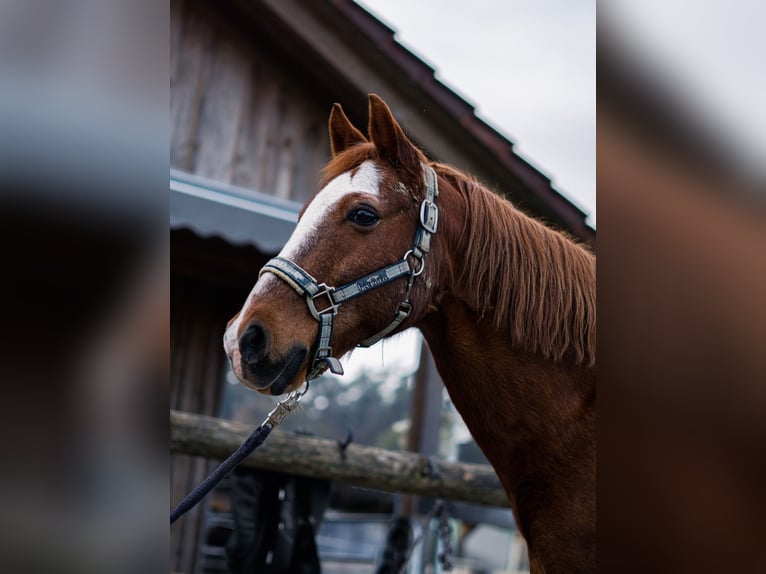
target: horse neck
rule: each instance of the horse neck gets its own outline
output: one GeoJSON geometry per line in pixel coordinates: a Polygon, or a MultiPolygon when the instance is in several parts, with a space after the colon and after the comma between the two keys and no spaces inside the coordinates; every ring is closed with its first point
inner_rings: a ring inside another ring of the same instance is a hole
{"type": "MultiPolygon", "coordinates": [[[[419,324],[433,355],[438,370],[454,404],[477,442],[495,469],[508,495],[520,528],[528,542],[531,560],[549,572],[579,570],[571,567],[583,560],[583,547],[592,548],[595,534],[595,369],[587,355],[596,351],[581,340],[579,352],[563,352],[559,358],[548,357],[508,333],[509,326],[500,327],[491,307],[478,308],[475,294],[477,279],[464,269],[476,254],[466,253],[466,245],[471,244],[471,225],[493,226],[493,221],[468,220],[459,222],[449,218],[448,213],[465,213],[469,209],[459,192],[448,186],[440,196],[446,214],[437,235],[439,243],[434,252],[451,253],[449,260],[435,262],[442,282],[431,302],[431,312],[419,324]]],[[[582,300],[572,300],[573,305],[595,304],[595,294],[585,289],[582,300]]],[[[587,571],[594,555],[588,550],[581,570],[587,571]]],[[[506,275],[531,271],[510,268],[498,271],[506,275]]],[[[560,318],[571,326],[572,317],[561,308],[560,318]]],[[[529,264],[509,255],[507,265],[529,264]]],[[[506,229],[489,229],[490,233],[500,238],[506,229]]],[[[540,226],[523,219],[514,224],[540,226]]],[[[571,249],[556,239],[556,248],[571,249]]],[[[588,266],[587,254],[574,253],[575,257],[583,256],[588,266]]],[[[482,281],[486,287],[493,278],[486,277],[482,281]]],[[[567,326],[549,324],[549,330],[567,326]]],[[[525,313],[523,309],[513,308],[512,312],[525,313]]]]}
{"type": "Polygon", "coordinates": [[[575,426],[590,418],[595,400],[595,371],[591,368],[551,362],[516,349],[503,334],[478,317],[463,303],[452,297],[443,300],[440,311],[429,316],[420,325],[443,381],[453,402],[475,438],[508,486],[523,478],[526,473],[536,472],[535,465],[545,462],[540,455],[555,449],[562,442],[549,440],[573,432],[575,426]]]}
{"type": "Polygon", "coordinates": [[[533,357],[513,347],[504,335],[476,316],[463,302],[446,296],[438,313],[433,313],[420,324],[438,370],[452,401],[478,444],[497,473],[509,498],[518,525],[527,542],[533,572],[591,572],[595,557],[595,376],[593,368],[568,366],[533,357]]]}

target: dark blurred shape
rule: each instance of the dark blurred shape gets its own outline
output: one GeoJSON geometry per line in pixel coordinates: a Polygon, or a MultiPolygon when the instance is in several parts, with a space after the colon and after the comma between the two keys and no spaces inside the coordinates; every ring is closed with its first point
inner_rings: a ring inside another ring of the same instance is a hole
{"type": "Polygon", "coordinates": [[[332,485],[330,481],[314,479],[239,467],[232,472],[231,501],[234,529],[226,545],[228,567],[233,574],[318,574],[321,570],[315,537],[321,526],[323,515],[329,503],[332,485]]]}
{"type": "Polygon", "coordinates": [[[382,554],[381,561],[376,570],[376,574],[398,574],[406,563],[412,551],[410,547],[413,541],[412,528],[409,518],[403,517],[396,517],[393,520],[387,536],[385,547],[382,554]]]}
{"type": "Polygon", "coordinates": [[[167,246],[167,66],[167,15],[155,3],[75,0],[66,3],[36,0],[0,4],[0,243],[3,254],[3,300],[0,429],[5,464],[0,485],[0,572],[46,571],[88,573],[167,571],[166,409],[168,325],[167,246]]]}
{"type": "Polygon", "coordinates": [[[635,136],[645,140],[659,154],[669,154],[676,163],[690,164],[698,169],[722,176],[735,178],[741,175],[732,164],[723,143],[709,126],[695,117],[686,106],[681,95],[652,74],[651,67],[645,64],[640,58],[626,50],[606,32],[599,37],[599,49],[597,53],[598,89],[597,95],[599,111],[617,115],[625,128],[630,129],[635,136]]]}
{"type": "Polygon", "coordinates": [[[766,495],[762,487],[766,482],[766,305],[766,214],[759,175],[745,170],[736,153],[690,102],[693,97],[664,79],[643,54],[627,49],[607,22],[599,22],[598,71],[598,135],[600,368],[599,373],[599,572],[766,572],[766,495]]]}

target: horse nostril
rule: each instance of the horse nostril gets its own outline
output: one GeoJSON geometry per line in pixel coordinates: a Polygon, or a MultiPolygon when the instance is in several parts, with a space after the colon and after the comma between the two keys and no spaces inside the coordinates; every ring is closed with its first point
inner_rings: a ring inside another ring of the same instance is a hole
{"type": "Polygon", "coordinates": [[[266,356],[269,350],[269,337],[267,332],[259,323],[252,323],[240,337],[239,344],[241,357],[246,364],[253,366],[266,356]]]}

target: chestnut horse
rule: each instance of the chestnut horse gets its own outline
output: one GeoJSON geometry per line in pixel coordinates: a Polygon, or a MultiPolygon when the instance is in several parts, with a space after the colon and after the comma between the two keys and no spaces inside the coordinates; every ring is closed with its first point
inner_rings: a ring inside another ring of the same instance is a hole
{"type": "Polygon", "coordinates": [[[595,411],[596,300],[595,257],[589,250],[515,209],[511,204],[455,168],[428,160],[405,135],[386,104],[376,95],[369,96],[369,140],[351,124],[337,103],[329,116],[332,158],[323,171],[322,190],[305,206],[296,229],[279,256],[266,265],[240,312],[230,321],[223,341],[236,376],[249,388],[276,395],[295,390],[328,367],[337,372],[342,369],[336,358],[358,345],[415,326],[423,332],[450,397],[505,487],[518,525],[527,542],[532,573],[594,572],[596,536],[595,500],[596,464],[595,411]]]}

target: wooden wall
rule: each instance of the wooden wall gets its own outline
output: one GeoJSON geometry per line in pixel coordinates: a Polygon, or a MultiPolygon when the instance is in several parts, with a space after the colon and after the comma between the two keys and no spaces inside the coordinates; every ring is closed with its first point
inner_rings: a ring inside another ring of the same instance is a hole
{"type": "MultiPolygon", "coordinates": [[[[223,382],[225,355],[222,348],[222,336],[228,316],[212,296],[199,292],[210,288],[174,278],[171,297],[171,361],[170,408],[201,414],[216,415],[221,386],[223,382]]],[[[184,573],[194,573],[200,532],[204,531],[202,522],[204,502],[179,520],[171,529],[171,570],[184,573]]],[[[215,465],[214,461],[196,457],[173,455],[170,462],[171,493],[171,506],[175,507],[181,499],[206,477],[215,465]]]]}
{"type": "Polygon", "coordinates": [[[330,109],[326,95],[317,96],[316,87],[302,81],[299,66],[263,40],[257,32],[238,27],[236,16],[228,17],[220,7],[211,7],[198,0],[171,0],[171,166],[184,171],[266,193],[303,202],[316,191],[319,171],[330,155],[327,121],[330,109]]]}

